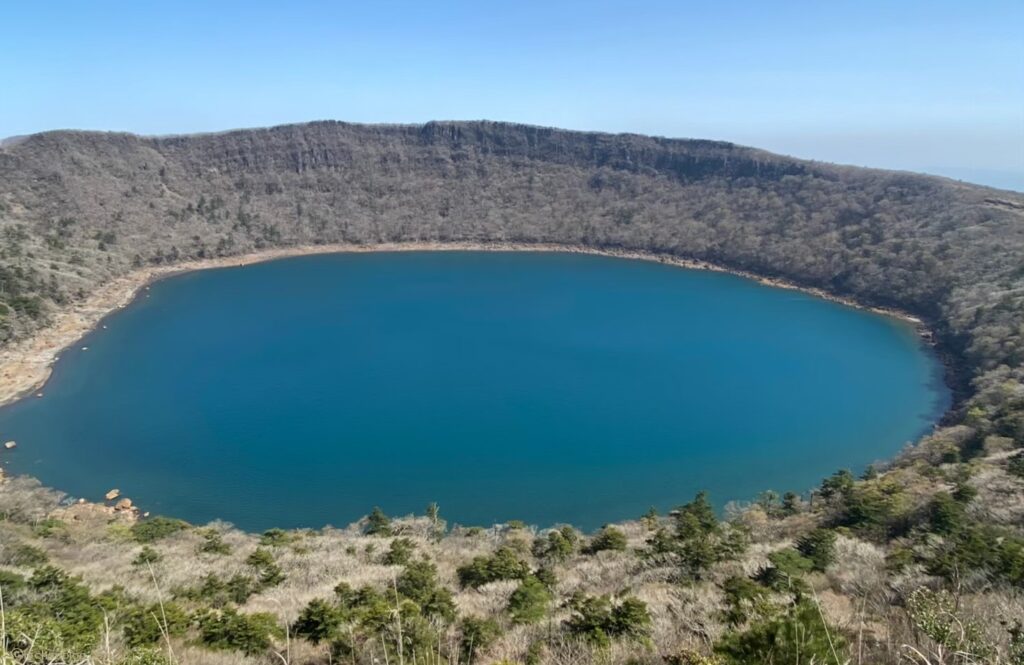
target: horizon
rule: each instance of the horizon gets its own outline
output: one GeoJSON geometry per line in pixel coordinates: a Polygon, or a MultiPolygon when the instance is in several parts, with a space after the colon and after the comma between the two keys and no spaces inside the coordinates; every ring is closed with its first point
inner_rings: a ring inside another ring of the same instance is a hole
{"type": "Polygon", "coordinates": [[[705,141],[727,143],[740,148],[765,151],[782,157],[828,165],[905,173],[949,179],[967,184],[1024,193],[1024,182],[1019,188],[1003,187],[952,175],[899,168],[852,164],[808,157],[769,150],[760,146],[694,136],[670,136],[624,131],[619,132],[581,129],[572,129],[554,126],[484,118],[460,120],[444,119],[433,119],[421,122],[364,122],[321,118],[314,120],[287,122],[273,125],[237,127],[219,130],[157,134],[150,134],[119,130],[101,130],[70,128],[57,128],[26,134],[0,137],[0,147],[17,144],[21,140],[39,134],[69,132],[126,134],[140,138],[159,139],[182,137],[194,137],[264,130],[321,123],[334,123],[363,126],[396,127],[421,127],[433,123],[469,124],[488,123],[530,127],[575,133],[638,136],[676,141],[705,141]]]}
{"type": "Polygon", "coordinates": [[[83,7],[73,3],[0,9],[0,18],[8,28],[0,55],[7,99],[0,111],[0,135],[10,137],[55,130],[122,131],[149,136],[195,134],[303,123],[325,118],[364,124],[419,124],[444,118],[459,122],[480,119],[574,130],[724,141],[808,160],[931,174],[1024,192],[1024,44],[1014,28],[1024,22],[1024,4],[992,0],[968,7],[955,2],[819,6],[805,1],[770,7],[739,0],[716,6],[655,1],[636,6],[610,2],[482,8],[467,2],[448,2],[443,9],[403,1],[371,6],[343,6],[310,1],[283,8],[267,2],[221,4],[212,9],[194,1],[159,10],[114,1],[83,7]]]}

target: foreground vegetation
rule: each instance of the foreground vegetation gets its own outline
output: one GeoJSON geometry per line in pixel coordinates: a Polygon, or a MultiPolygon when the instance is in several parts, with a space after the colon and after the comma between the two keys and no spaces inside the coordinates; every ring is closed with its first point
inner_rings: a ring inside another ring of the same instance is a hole
{"type": "Polygon", "coordinates": [[[675,665],[754,663],[1024,663],[1024,196],[927,177],[803,162],[721,143],[585,134],[490,123],[433,123],[419,128],[316,124],[213,135],[151,139],[127,135],[63,132],[38,135],[0,149],[0,330],[7,341],[21,339],[107,281],[134,268],[298,244],[419,240],[548,242],[659,252],[721,264],[916,313],[932,328],[960,399],[941,430],[859,478],[840,470],[811,493],[769,494],[718,519],[700,494],[669,515],[650,514],[587,536],[566,528],[538,531],[515,524],[483,529],[447,528],[435,506],[424,516],[392,520],[378,511],[349,529],[245,534],[220,523],[197,528],[166,517],[136,522],[127,514],[91,504],[62,506],[59,495],[22,478],[0,482],[0,642],[7,662],[190,663],[668,663],[675,665]]]}
{"type": "Polygon", "coordinates": [[[1018,527],[1024,514],[1024,454],[1003,450],[1002,441],[966,462],[955,458],[960,427],[933,436],[885,469],[871,469],[862,479],[840,470],[809,495],[767,493],[719,520],[703,492],[667,515],[647,514],[586,536],[569,526],[540,530],[514,523],[487,528],[448,527],[434,505],[420,517],[390,518],[378,510],[346,529],[241,532],[224,523],[197,527],[164,516],[138,520],[130,513],[94,504],[62,504],[60,495],[25,477],[0,483],[0,589],[3,601],[3,638],[10,662],[181,663],[573,663],[610,662],[696,664],[795,663],[1024,663],[1024,539],[1018,527]]]}

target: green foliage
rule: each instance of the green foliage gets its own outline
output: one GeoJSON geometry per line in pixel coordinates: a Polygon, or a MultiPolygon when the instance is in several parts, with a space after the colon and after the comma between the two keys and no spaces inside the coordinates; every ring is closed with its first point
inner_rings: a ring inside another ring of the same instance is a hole
{"type": "Polygon", "coordinates": [[[912,548],[904,546],[896,546],[890,550],[886,556],[886,569],[892,572],[901,572],[916,561],[916,555],[912,548]]]}
{"type": "Polygon", "coordinates": [[[559,562],[564,562],[572,555],[578,542],[579,538],[574,529],[570,527],[563,527],[562,529],[549,531],[543,536],[534,541],[532,549],[533,554],[537,559],[559,562]]]}
{"type": "Polygon", "coordinates": [[[1002,580],[1017,586],[1024,586],[1024,537],[1006,528],[982,523],[964,522],[959,529],[947,535],[943,541],[933,547],[925,562],[928,572],[955,582],[972,572],[985,574],[992,580],[1002,580]]]}
{"type": "Polygon", "coordinates": [[[322,599],[314,599],[301,611],[292,628],[294,634],[316,644],[333,639],[343,622],[343,614],[336,606],[322,599]]]}
{"type": "Polygon", "coordinates": [[[0,570],[0,593],[1,591],[6,602],[9,606],[12,602],[12,599],[16,598],[27,586],[25,578],[20,574],[4,570],[0,570]]]}
{"type": "Polygon", "coordinates": [[[18,544],[12,548],[12,550],[7,557],[7,562],[9,565],[29,568],[37,567],[47,563],[48,559],[46,552],[35,546],[27,544],[18,544]]]}
{"type": "Polygon", "coordinates": [[[1018,453],[1010,459],[1007,466],[1007,471],[1012,475],[1024,479],[1024,453],[1018,453]]]}
{"type": "Polygon", "coordinates": [[[391,519],[376,505],[366,519],[367,525],[365,531],[366,535],[388,536],[392,535],[391,519]]]}
{"type": "Polygon", "coordinates": [[[789,607],[784,613],[754,622],[746,631],[725,634],[715,648],[729,665],[749,665],[753,663],[847,663],[845,643],[836,631],[825,624],[817,607],[807,600],[802,600],[789,607]]]}
{"type": "Polygon", "coordinates": [[[831,502],[837,506],[835,525],[848,527],[863,537],[879,541],[905,533],[912,524],[911,506],[907,499],[904,486],[897,481],[884,476],[872,480],[847,485],[844,481],[832,496],[831,502]]]}
{"type": "Polygon", "coordinates": [[[132,562],[132,566],[148,566],[159,562],[162,558],[159,552],[147,545],[144,545],[140,550],[132,562]]]}
{"type": "Polygon", "coordinates": [[[534,576],[528,576],[520,584],[510,597],[507,609],[514,623],[521,624],[535,623],[544,617],[552,600],[552,595],[547,585],[534,576]]]}
{"type": "Polygon", "coordinates": [[[140,543],[151,543],[155,541],[172,535],[189,527],[187,523],[181,520],[159,516],[155,516],[144,520],[137,523],[131,527],[131,532],[136,541],[140,543]]]}
{"type": "Polygon", "coordinates": [[[661,527],[648,538],[647,556],[673,555],[678,559],[680,572],[684,580],[693,581],[702,579],[710,568],[718,562],[737,556],[747,546],[743,531],[733,525],[719,522],[705,492],[699,492],[692,501],[678,508],[672,513],[675,524],[674,534],[661,527]]]}
{"type": "Polygon", "coordinates": [[[801,580],[804,575],[814,569],[814,562],[801,554],[795,548],[785,548],[771,553],[768,557],[770,565],[758,574],[758,579],[762,584],[777,590],[799,589],[803,586],[801,580]]]}
{"type": "Polygon", "coordinates": [[[407,538],[395,538],[390,544],[389,550],[385,554],[382,561],[385,565],[404,565],[409,562],[415,549],[415,545],[411,539],[407,538]]]}
{"type": "Polygon", "coordinates": [[[273,528],[266,531],[261,535],[260,542],[260,546],[271,547],[282,547],[294,542],[298,539],[295,534],[289,532],[279,528],[273,528]]]}
{"type": "Polygon", "coordinates": [[[403,572],[396,578],[396,588],[399,595],[404,598],[413,601],[425,615],[438,617],[451,621],[455,616],[455,606],[450,591],[439,584],[437,576],[437,569],[435,565],[427,561],[415,561],[408,564],[403,572]]]}
{"type": "Polygon", "coordinates": [[[855,479],[851,471],[847,469],[842,469],[837,471],[831,476],[822,481],[818,494],[825,499],[831,499],[837,497],[842,498],[847,496],[852,490],[855,484],[855,479]]]}
{"type": "Polygon", "coordinates": [[[624,551],[627,546],[627,540],[625,534],[617,528],[612,526],[605,526],[600,531],[592,540],[584,551],[589,554],[594,554],[603,551],[624,551]]]}
{"type": "Polygon", "coordinates": [[[470,616],[463,619],[460,625],[461,640],[460,649],[462,656],[461,662],[472,662],[476,654],[487,649],[501,634],[500,625],[492,618],[479,618],[470,616]]]}
{"type": "Polygon", "coordinates": [[[958,604],[951,594],[945,591],[935,591],[922,587],[914,591],[907,601],[907,610],[915,628],[933,642],[936,652],[960,653],[967,656],[966,662],[986,662],[996,652],[985,640],[983,628],[975,622],[960,615],[958,604]]]}
{"type": "Polygon", "coordinates": [[[52,537],[56,535],[62,535],[66,533],[67,526],[65,522],[59,519],[47,517],[33,526],[33,533],[37,536],[43,538],[52,537]]]}
{"type": "Polygon", "coordinates": [[[767,602],[768,590],[746,577],[734,576],[727,579],[722,585],[727,609],[723,613],[723,619],[731,625],[736,626],[743,624],[753,616],[764,614],[767,602]]]}
{"type": "Polygon", "coordinates": [[[569,633],[583,638],[598,646],[608,646],[611,640],[625,638],[644,640],[648,637],[651,620],[646,604],[635,598],[628,597],[614,603],[609,596],[585,597],[574,598],[570,604],[573,614],[564,624],[569,633]]]}
{"type": "Polygon", "coordinates": [[[218,555],[226,555],[231,553],[231,546],[224,542],[220,533],[213,529],[207,529],[202,533],[203,541],[197,548],[199,552],[218,555]]]}
{"type": "Polygon", "coordinates": [[[27,589],[33,593],[33,600],[20,604],[8,619],[8,635],[17,635],[12,626],[23,626],[39,645],[42,651],[64,656],[81,656],[89,653],[98,642],[103,621],[104,609],[108,608],[107,600],[98,596],[92,596],[86,586],[79,580],[52,566],[44,566],[36,570],[27,582],[27,589]]]}
{"type": "Polygon", "coordinates": [[[804,557],[812,562],[814,570],[823,571],[834,561],[835,555],[836,532],[830,529],[818,528],[800,538],[796,545],[796,550],[804,557]]]}
{"type": "Polygon", "coordinates": [[[200,640],[205,646],[215,649],[240,651],[249,655],[258,655],[267,651],[275,639],[283,638],[283,632],[278,624],[274,615],[267,613],[244,614],[230,608],[220,610],[210,611],[198,618],[200,640]]]}
{"type": "Polygon", "coordinates": [[[172,602],[162,604],[154,604],[147,607],[133,606],[126,613],[123,619],[123,634],[126,644],[131,648],[156,644],[164,638],[164,633],[172,637],[177,637],[185,634],[190,624],[190,617],[180,606],[172,602]]]}
{"type": "Polygon", "coordinates": [[[933,497],[929,509],[929,520],[930,528],[933,532],[947,535],[962,531],[966,520],[966,512],[963,505],[947,493],[938,491],[933,497]]]}
{"type": "Polygon", "coordinates": [[[801,500],[799,495],[791,491],[787,491],[783,496],[780,510],[782,516],[791,516],[800,512],[801,500]]]}
{"type": "Polygon", "coordinates": [[[265,589],[279,585],[285,580],[285,576],[275,561],[270,551],[260,547],[255,550],[246,558],[246,563],[257,571],[258,577],[258,582],[261,589],[265,589]]]}
{"type": "Polygon", "coordinates": [[[558,579],[554,570],[549,567],[541,567],[534,572],[534,577],[550,590],[554,590],[558,583],[558,579]]]}
{"type": "Polygon", "coordinates": [[[458,579],[463,587],[477,588],[485,584],[499,580],[524,579],[529,572],[529,565],[520,559],[514,550],[508,547],[501,547],[492,554],[474,557],[470,563],[460,566],[457,570],[458,579]]]}
{"type": "Polygon", "coordinates": [[[235,574],[226,581],[214,574],[210,574],[205,577],[196,594],[188,596],[205,600],[215,607],[224,607],[230,603],[239,604],[245,603],[249,597],[259,590],[259,585],[253,578],[240,574],[235,574]]]}
{"type": "Polygon", "coordinates": [[[676,509],[675,514],[676,534],[679,539],[686,540],[704,537],[717,533],[719,524],[706,492],[700,491],[692,501],[676,509]]]}

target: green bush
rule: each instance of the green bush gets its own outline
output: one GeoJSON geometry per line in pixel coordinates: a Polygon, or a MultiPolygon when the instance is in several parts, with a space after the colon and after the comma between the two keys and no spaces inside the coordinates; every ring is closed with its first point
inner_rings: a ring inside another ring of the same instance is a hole
{"type": "Polygon", "coordinates": [[[1019,453],[1011,458],[1008,463],[1007,470],[1011,475],[1024,479],[1024,453],[1019,453]]]}
{"type": "Polygon", "coordinates": [[[535,623],[544,617],[552,600],[552,595],[548,587],[536,577],[528,576],[522,581],[517,589],[511,594],[507,608],[513,622],[517,624],[524,624],[535,623]]]}
{"type": "Polygon", "coordinates": [[[837,631],[828,627],[823,621],[817,607],[805,600],[797,603],[778,616],[763,619],[754,623],[745,631],[726,634],[715,648],[729,665],[748,665],[755,663],[847,663],[845,644],[837,631]]]}
{"type": "Polygon", "coordinates": [[[131,532],[136,541],[140,543],[151,543],[157,540],[167,537],[187,528],[189,526],[185,521],[160,516],[156,516],[144,520],[137,523],[131,527],[131,532]]]}
{"type": "Polygon", "coordinates": [[[836,497],[843,498],[847,496],[853,488],[855,484],[855,479],[851,471],[846,469],[842,469],[837,471],[831,476],[822,481],[818,494],[822,497],[828,500],[836,497]]]}
{"type": "Polygon", "coordinates": [[[333,639],[342,623],[343,616],[337,607],[322,599],[313,599],[300,613],[292,628],[294,634],[316,644],[333,639]]]}
{"type": "Polygon", "coordinates": [[[811,561],[814,570],[823,571],[834,561],[835,554],[836,532],[830,529],[817,528],[798,540],[796,550],[803,556],[811,561]]]}
{"type": "Polygon", "coordinates": [[[616,603],[608,596],[574,598],[569,604],[574,613],[564,624],[569,633],[583,638],[598,646],[608,646],[613,639],[626,638],[643,640],[647,638],[651,621],[646,604],[637,599],[629,597],[616,603]]]}
{"type": "Polygon", "coordinates": [[[6,563],[13,566],[32,568],[46,564],[48,560],[46,552],[35,546],[27,544],[18,544],[11,549],[11,553],[6,558],[6,563]]]}
{"type": "Polygon", "coordinates": [[[217,611],[210,611],[198,618],[198,624],[201,642],[209,648],[240,651],[249,655],[258,655],[268,651],[274,640],[283,637],[283,632],[277,624],[275,615],[266,613],[242,614],[230,608],[217,611]]]}
{"type": "Polygon", "coordinates": [[[493,555],[474,557],[471,562],[456,569],[461,586],[476,588],[488,583],[501,580],[523,579],[529,572],[529,566],[519,558],[515,551],[507,547],[500,547],[493,555]]]}
{"type": "Polygon", "coordinates": [[[279,528],[273,528],[264,532],[261,536],[260,541],[260,545],[268,547],[280,547],[288,545],[296,540],[296,535],[279,528]]]}
{"type": "Polygon", "coordinates": [[[953,654],[969,654],[970,658],[963,662],[989,662],[996,651],[986,641],[984,628],[976,622],[962,615],[957,601],[949,592],[943,591],[936,592],[923,587],[914,591],[907,600],[907,612],[916,630],[925,635],[943,650],[953,654]]]}
{"type": "Polygon", "coordinates": [[[719,526],[718,520],[706,492],[702,491],[697,493],[692,501],[678,508],[674,512],[677,539],[685,540],[708,536],[717,533],[719,526]]]}
{"type": "Polygon", "coordinates": [[[726,609],[723,613],[724,620],[732,626],[742,625],[752,617],[763,613],[767,605],[768,590],[746,577],[735,576],[727,579],[722,586],[725,598],[726,609]]]}
{"type": "Polygon", "coordinates": [[[929,573],[955,582],[969,572],[983,573],[993,581],[1004,581],[1017,586],[1024,586],[1024,538],[1009,529],[991,525],[970,523],[948,537],[931,551],[925,562],[929,573]]]}
{"type": "Polygon", "coordinates": [[[374,507],[370,514],[366,517],[367,525],[365,531],[367,535],[389,536],[392,535],[391,519],[378,507],[374,507]]]}
{"type": "Polygon", "coordinates": [[[213,529],[207,529],[202,533],[203,541],[198,547],[198,551],[202,553],[221,555],[225,555],[230,554],[231,548],[228,544],[224,542],[220,533],[213,529]]]}
{"type": "Polygon", "coordinates": [[[799,495],[792,491],[788,491],[782,496],[781,513],[784,516],[791,516],[800,512],[801,506],[801,500],[799,495]]]}
{"type": "Polygon", "coordinates": [[[6,604],[10,606],[12,603],[27,586],[26,580],[23,576],[13,572],[4,570],[0,570],[0,587],[6,604]]]}
{"type": "Polygon", "coordinates": [[[36,524],[33,528],[33,533],[39,537],[44,538],[66,534],[67,524],[61,520],[54,518],[45,518],[36,524]]]}
{"type": "MultiPolygon", "coordinates": [[[[111,609],[109,599],[101,596],[92,596],[87,588],[81,581],[52,566],[44,566],[36,570],[27,582],[27,590],[32,592],[35,600],[17,607],[18,619],[31,630],[27,635],[36,635],[37,631],[45,632],[32,638],[47,645],[56,653],[84,655],[89,653],[99,640],[105,610],[111,609]]],[[[8,624],[8,635],[11,635],[11,624],[8,624]]]]}
{"type": "Polygon", "coordinates": [[[758,581],[767,586],[780,591],[795,588],[802,588],[801,580],[804,575],[814,569],[814,562],[802,555],[795,548],[785,548],[771,553],[768,557],[770,565],[758,574],[758,581]]]}
{"type": "Polygon", "coordinates": [[[190,624],[190,617],[178,604],[171,602],[167,602],[162,605],[156,604],[146,607],[135,606],[126,612],[122,629],[125,642],[131,648],[156,644],[164,638],[164,630],[168,635],[176,637],[184,635],[190,624]]]}
{"type": "Polygon", "coordinates": [[[966,519],[965,507],[946,492],[938,492],[933,497],[929,506],[929,526],[932,532],[946,535],[953,534],[961,531],[964,527],[966,519]]]}
{"type": "Polygon", "coordinates": [[[549,567],[541,567],[535,571],[534,576],[546,587],[550,590],[554,590],[558,583],[558,579],[556,573],[549,567]]]}
{"type": "Polygon", "coordinates": [[[390,544],[389,550],[385,554],[382,561],[385,565],[405,565],[410,561],[415,548],[413,541],[408,538],[395,538],[390,544]]]}
{"type": "Polygon", "coordinates": [[[174,596],[192,600],[203,601],[215,608],[221,608],[233,603],[239,605],[244,604],[248,598],[259,590],[259,585],[252,577],[236,574],[226,581],[220,577],[212,573],[205,576],[198,587],[177,592],[174,596]]]}
{"type": "Polygon", "coordinates": [[[259,547],[247,557],[246,563],[257,571],[259,585],[261,589],[271,588],[280,584],[285,580],[285,576],[274,560],[273,556],[269,550],[259,547]]]}
{"type": "Polygon", "coordinates": [[[460,649],[462,656],[459,662],[471,663],[478,653],[487,649],[501,635],[501,630],[497,622],[491,618],[464,617],[460,625],[461,636],[460,649]]]}
{"type": "Polygon", "coordinates": [[[574,552],[578,539],[576,532],[570,527],[563,527],[562,529],[549,531],[542,537],[534,541],[532,549],[533,555],[538,559],[561,562],[567,560],[574,552]]]}
{"type": "Polygon", "coordinates": [[[148,566],[159,562],[162,558],[159,552],[147,545],[144,545],[140,550],[132,562],[132,566],[148,566]]]}
{"type": "Polygon", "coordinates": [[[625,534],[620,530],[611,526],[605,526],[601,530],[592,540],[586,548],[586,553],[593,554],[603,551],[624,551],[627,546],[627,540],[625,534]]]}
{"type": "Polygon", "coordinates": [[[402,574],[397,577],[395,583],[397,592],[400,596],[413,602],[417,605],[424,615],[438,617],[448,620],[455,619],[455,606],[450,591],[439,584],[437,577],[437,570],[435,565],[427,561],[416,561],[408,564],[402,574]]]}

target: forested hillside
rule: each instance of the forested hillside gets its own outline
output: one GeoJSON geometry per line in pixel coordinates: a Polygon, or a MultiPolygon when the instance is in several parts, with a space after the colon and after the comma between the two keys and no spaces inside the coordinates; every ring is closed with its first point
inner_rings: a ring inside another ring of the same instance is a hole
{"type": "Polygon", "coordinates": [[[268,246],[344,242],[486,240],[568,243],[663,252],[724,264],[915,312],[973,344],[970,357],[987,367],[1020,361],[1018,337],[1008,315],[1020,306],[1016,291],[1024,258],[1024,196],[931,177],[804,162],[726,143],[584,133],[495,123],[432,123],[422,126],[370,126],[323,122],[217,134],[161,138],[87,132],[52,132],[20,138],[0,149],[0,214],[3,225],[3,295],[11,311],[3,326],[8,337],[30,330],[52,305],[68,302],[110,276],[139,265],[239,253],[268,246]]]}
{"type": "Polygon", "coordinates": [[[51,132],[8,141],[0,147],[0,326],[5,344],[29,336],[59,311],[134,268],[297,245],[418,241],[550,243],[661,253],[710,262],[917,314],[934,331],[960,399],[943,428],[861,479],[840,469],[809,496],[782,487],[720,521],[703,495],[680,498],[680,510],[585,535],[567,528],[537,532],[522,525],[447,531],[434,508],[423,518],[394,521],[379,513],[346,530],[244,534],[221,524],[197,529],[168,518],[138,521],[108,506],[59,506],[59,497],[23,478],[0,482],[0,589],[7,604],[6,645],[32,663],[91,654],[101,663],[467,663],[474,662],[573,663],[1023,663],[1024,659],[1024,211],[1024,195],[917,175],[801,161],[727,143],[588,133],[486,122],[385,126],[322,123],[165,138],[82,132],[51,132]]]}

